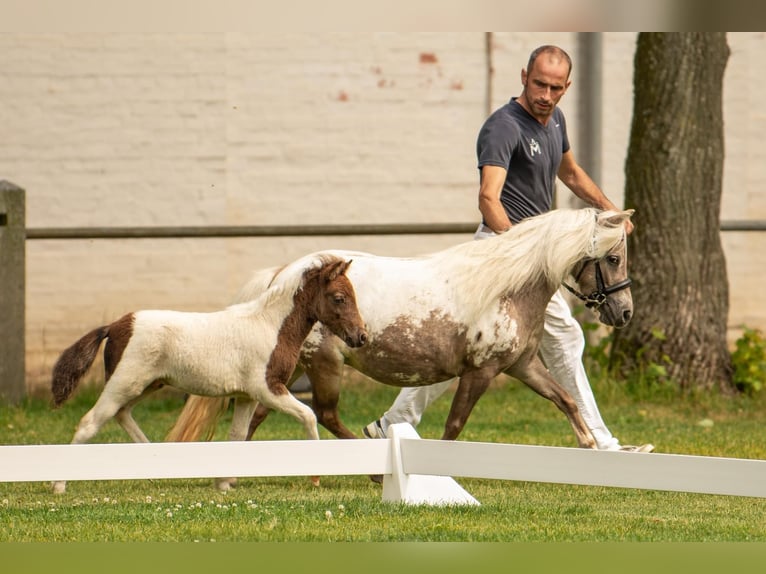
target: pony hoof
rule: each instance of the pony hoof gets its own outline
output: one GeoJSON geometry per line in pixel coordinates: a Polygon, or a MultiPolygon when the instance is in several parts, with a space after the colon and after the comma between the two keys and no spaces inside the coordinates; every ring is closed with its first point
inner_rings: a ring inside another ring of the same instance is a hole
{"type": "Polygon", "coordinates": [[[370,475],[370,480],[378,484],[382,484],[383,482],[383,476],[381,475],[370,475]]]}
{"type": "Polygon", "coordinates": [[[314,476],[310,477],[311,482],[314,487],[319,487],[320,485],[320,477],[318,476],[314,476]]]}
{"type": "Polygon", "coordinates": [[[235,486],[236,486],[237,480],[233,478],[227,479],[217,479],[215,485],[218,490],[222,492],[226,492],[230,490],[235,486]]]}
{"type": "Polygon", "coordinates": [[[53,482],[52,485],[52,490],[53,494],[64,494],[66,491],[66,483],[64,482],[53,482]]]}

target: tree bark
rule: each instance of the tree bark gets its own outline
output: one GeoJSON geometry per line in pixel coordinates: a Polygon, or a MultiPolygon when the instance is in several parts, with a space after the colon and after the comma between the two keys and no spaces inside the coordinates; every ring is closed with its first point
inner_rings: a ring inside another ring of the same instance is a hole
{"type": "Polygon", "coordinates": [[[724,72],[729,54],[725,33],[641,33],[638,38],[634,76],[634,110],[626,169],[625,206],[635,208],[635,230],[629,238],[629,253],[635,311],[633,320],[624,330],[616,332],[611,360],[625,374],[658,365],[664,367],[668,378],[686,389],[694,387],[732,391],[731,360],[726,341],[728,313],[728,283],[725,258],[720,238],[720,208],[724,151],[722,97],[724,72]]]}

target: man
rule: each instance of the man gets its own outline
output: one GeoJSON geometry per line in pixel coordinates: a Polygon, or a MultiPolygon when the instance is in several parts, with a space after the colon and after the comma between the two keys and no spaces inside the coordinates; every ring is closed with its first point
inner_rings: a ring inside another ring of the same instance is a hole
{"type": "MultiPolygon", "coordinates": [[[[480,171],[479,209],[483,217],[474,239],[482,239],[505,231],[523,219],[544,213],[552,208],[556,176],[579,198],[597,208],[615,210],[615,206],[576,162],[570,149],[564,116],[557,104],[570,86],[571,58],[560,47],[545,45],[532,52],[526,69],[521,72],[522,93],[490,116],[481,128],[477,143],[478,167],[480,171]]],[[[590,428],[599,449],[650,452],[655,448],[650,444],[635,446],[622,446],[609,430],[601,417],[583,366],[584,335],[562,294],[557,291],[546,309],[545,326],[540,349],[543,360],[553,376],[574,398],[586,424],[590,428]]],[[[363,431],[368,438],[384,438],[389,425],[402,422],[418,425],[424,409],[449,388],[452,380],[427,386],[403,388],[389,410],[379,419],[366,426],[363,431]]],[[[626,230],[629,234],[634,226],[627,220],[626,230]]]]}

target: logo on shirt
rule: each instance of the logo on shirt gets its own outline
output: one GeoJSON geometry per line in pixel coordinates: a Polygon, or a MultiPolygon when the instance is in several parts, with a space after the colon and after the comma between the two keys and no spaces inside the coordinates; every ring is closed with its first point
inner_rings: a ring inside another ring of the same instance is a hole
{"type": "Polygon", "coordinates": [[[529,142],[530,148],[530,155],[533,157],[537,154],[541,155],[542,153],[540,145],[534,138],[530,138],[529,142]]]}

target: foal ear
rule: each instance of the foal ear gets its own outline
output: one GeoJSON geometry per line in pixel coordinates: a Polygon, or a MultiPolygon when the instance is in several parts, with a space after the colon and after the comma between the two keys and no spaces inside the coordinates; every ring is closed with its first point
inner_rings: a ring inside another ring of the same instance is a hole
{"type": "Polygon", "coordinates": [[[352,261],[352,260],[345,261],[343,260],[338,260],[331,265],[328,269],[327,276],[327,281],[330,282],[341,276],[345,274],[352,261]]]}
{"type": "Polygon", "coordinates": [[[601,213],[598,218],[600,224],[609,227],[617,227],[621,225],[633,215],[635,211],[634,208],[622,211],[606,211],[601,213]]]}

